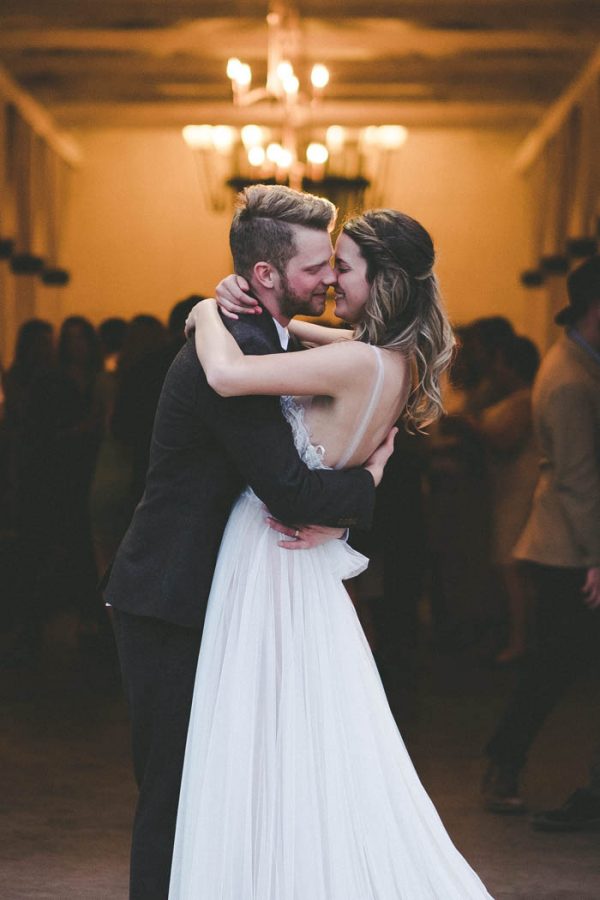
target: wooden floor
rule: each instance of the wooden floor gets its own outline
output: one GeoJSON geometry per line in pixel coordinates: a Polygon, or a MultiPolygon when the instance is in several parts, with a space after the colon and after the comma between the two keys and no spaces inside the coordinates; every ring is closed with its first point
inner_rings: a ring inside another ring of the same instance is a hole
{"type": "MultiPolygon", "coordinates": [[[[0,740],[0,898],[12,900],[126,900],[129,830],[135,795],[129,764],[127,717],[109,655],[77,651],[67,622],[53,629],[43,663],[36,672],[10,671],[2,673],[1,687],[3,724],[0,740]]],[[[480,874],[494,898],[597,900],[600,896],[600,834],[548,835],[533,832],[526,817],[515,819],[490,816],[480,809],[478,789],[482,768],[480,749],[503,705],[514,675],[486,667],[476,660],[435,653],[425,642],[416,664],[416,685],[404,733],[419,773],[456,844],[480,874]]],[[[598,685],[584,680],[572,691],[548,723],[532,755],[526,783],[526,795],[533,809],[557,803],[586,778],[586,767],[600,719],[598,685]]]]}

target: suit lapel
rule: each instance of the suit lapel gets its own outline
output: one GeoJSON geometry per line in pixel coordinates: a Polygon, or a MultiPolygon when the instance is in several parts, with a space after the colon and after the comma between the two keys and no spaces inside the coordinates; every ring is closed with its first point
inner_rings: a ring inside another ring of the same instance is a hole
{"type": "Polygon", "coordinates": [[[304,349],[301,343],[294,335],[290,334],[287,352],[296,352],[304,349]]]}
{"type": "Polygon", "coordinates": [[[267,337],[273,348],[273,352],[277,352],[280,353],[285,352],[281,345],[279,335],[273,317],[263,308],[262,314],[254,316],[253,318],[267,337]]]}

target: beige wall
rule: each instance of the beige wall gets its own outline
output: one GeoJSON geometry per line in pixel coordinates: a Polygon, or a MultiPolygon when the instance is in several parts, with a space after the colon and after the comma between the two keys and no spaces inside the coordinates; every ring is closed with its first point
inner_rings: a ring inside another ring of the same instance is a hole
{"type": "Polygon", "coordinates": [[[65,293],[64,310],[66,314],[82,311],[96,321],[108,315],[130,316],[144,311],[164,318],[174,302],[189,294],[209,292],[229,266],[227,238],[230,214],[207,214],[202,207],[194,160],[177,131],[136,131],[101,130],[85,132],[78,136],[83,150],[85,165],[74,178],[65,249],[65,255],[74,278],[65,293]]]}
{"type": "Polygon", "coordinates": [[[503,315],[510,319],[517,330],[529,336],[543,349],[555,335],[554,330],[548,328],[548,292],[525,290],[519,283],[520,272],[531,267],[530,250],[531,228],[529,198],[524,180],[513,172],[513,160],[517,149],[524,137],[523,131],[465,130],[413,131],[401,153],[389,199],[390,206],[402,209],[421,221],[431,232],[437,247],[439,276],[450,313],[455,323],[463,323],[480,316],[503,315]]]}
{"type": "MultiPolygon", "coordinates": [[[[176,130],[101,130],[86,130],[77,135],[83,149],[84,165],[73,178],[62,263],[72,271],[72,283],[64,290],[37,289],[35,311],[58,322],[67,314],[84,313],[96,322],[109,315],[129,316],[146,311],[164,318],[173,303],[192,292],[208,294],[230,266],[227,236],[230,213],[210,214],[203,209],[193,158],[176,130]]],[[[453,321],[463,322],[480,315],[503,314],[511,318],[518,329],[545,343],[546,316],[543,292],[528,293],[519,287],[518,273],[528,265],[528,212],[523,183],[511,170],[511,161],[523,133],[464,130],[413,130],[394,167],[386,203],[418,218],[431,231],[438,249],[438,270],[453,321]]],[[[19,318],[18,303],[10,319],[19,318]]]]}
{"type": "Polygon", "coordinates": [[[454,321],[465,321],[478,315],[503,314],[515,319],[515,325],[521,325],[522,297],[517,277],[527,260],[523,252],[527,234],[524,192],[519,180],[512,174],[510,166],[520,135],[481,131],[429,131],[413,132],[402,150],[389,196],[389,204],[414,216],[430,230],[438,251],[438,274],[454,321]]]}

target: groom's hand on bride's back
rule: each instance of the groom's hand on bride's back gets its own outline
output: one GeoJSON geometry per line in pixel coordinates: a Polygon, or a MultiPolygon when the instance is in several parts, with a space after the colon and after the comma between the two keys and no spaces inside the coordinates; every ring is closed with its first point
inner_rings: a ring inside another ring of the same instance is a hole
{"type": "Polygon", "coordinates": [[[376,449],[367,460],[364,465],[364,468],[369,471],[373,478],[376,486],[378,486],[382,479],[385,466],[394,449],[394,441],[398,431],[398,427],[393,427],[390,431],[385,439],[376,449]]]}
{"type": "MultiPolygon", "coordinates": [[[[347,536],[347,529],[316,525],[306,525],[296,528],[288,526],[269,516],[266,520],[270,527],[285,537],[277,545],[287,550],[297,550],[310,549],[332,540],[342,539],[347,536]]],[[[364,467],[372,476],[376,486],[378,486],[382,478],[385,466],[394,449],[394,441],[398,431],[398,427],[393,427],[385,439],[366,461],[364,467]]]]}
{"type": "Polygon", "coordinates": [[[250,286],[248,282],[243,276],[232,274],[220,281],[215,290],[216,301],[223,316],[233,319],[238,319],[240,314],[262,314],[262,309],[257,300],[250,293],[250,286]]]}

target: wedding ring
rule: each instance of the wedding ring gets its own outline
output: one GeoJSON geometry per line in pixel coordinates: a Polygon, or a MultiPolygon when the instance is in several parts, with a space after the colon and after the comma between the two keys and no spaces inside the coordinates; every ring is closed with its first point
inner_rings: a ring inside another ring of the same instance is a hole
{"type": "Polygon", "coordinates": [[[300,530],[298,529],[296,529],[294,533],[294,538],[297,540],[300,534],[300,530]]]}

